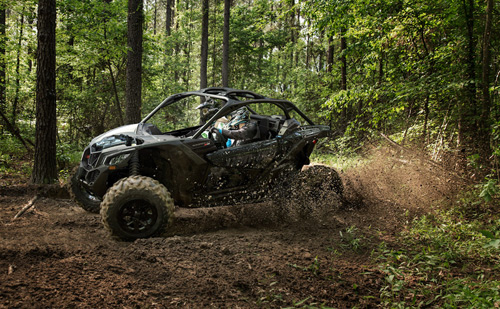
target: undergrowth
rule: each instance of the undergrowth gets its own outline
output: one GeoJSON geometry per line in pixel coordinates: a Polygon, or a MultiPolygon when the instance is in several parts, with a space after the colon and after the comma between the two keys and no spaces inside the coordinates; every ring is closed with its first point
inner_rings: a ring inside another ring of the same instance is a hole
{"type": "MultiPolygon", "coordinates": [[[[5,136],[0,139],[0,183],[5,186],[24,182],[31,177],[33,165],[33,154],[34,150],[31,147],[29,152],[19,141],[9,136],[5,136]]],[[[56,156],[57,168],[60,180],[64,181],[71,175],[74,166],[77,166],[81,158],[82,149],[81,149],[75,144],[71,144],[58,142],[56,152],[56,156]]]]}
{"type": "Polygon", "coordinates": [[[365,164],[370,161],[367,157],[354,153],[347,156],[340,154],[331,153],[315,151],[311,154],[310,158],[311,162],[316,163],[322,164],[334,167],[339,170],[346,170],[355,168],[365,164]]]}
{"type": "Polygon", "coordinates": [[[385,284],[381,291],[381,301],[384,306],[394,308],[417,307],[435,307],[454,308],[459,307],[482,308],[500,308],[500,214],[499,201],[494,199],[487,203],[478,200],[479,192],[470,192],[459,200],[452,208],[445,210],[438,210],[433,213],[415,219],[410,228],[402,233],[400,249],[389,249],[383,244],[379,246],[377,260],[381,269],[385,274],[385,284]]]}

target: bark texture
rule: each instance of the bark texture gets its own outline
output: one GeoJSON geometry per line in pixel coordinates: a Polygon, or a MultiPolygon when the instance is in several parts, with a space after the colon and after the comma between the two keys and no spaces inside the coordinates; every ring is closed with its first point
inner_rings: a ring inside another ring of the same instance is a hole
{"type": "Polygon", "coordinates": [[[143,21],[143,0],[128,0],[128,47],[127,60],[126,83],[126,123],[130,124],[139,122],[141,118],[142,70],[142,57],[143,47],[142,49],[143,33],[142,29],[143,21]]]}
{"type": "Polygon", "coordinates": [[[224,0],[224,16],[223,39],[223,48],[222,71],[222,81],[223,87],[229,87],[229,46],[230,24],[230,14],[231,0],[224,0]]]}
{"type": "Polygon", "coordinates": [[[208,52],[209,18],[209,0],[203,0],[202,11],[202,25],[201,48],[201,61],[200,68],[200,88],[207,88],[207,70],[208,56],[208,52]]]}
{"type": "Polygon", "coordinates": [[[36,125],[34,165],[32,175],[32,183],[45,184],[53,183],[57,178],[56,153],[56,62],[56,39],[55,35],[56,27],[56,0],[40,0],[38,4],[38,23],[37,27],[38,31],[37,68],[36,99],[36,125]]]}

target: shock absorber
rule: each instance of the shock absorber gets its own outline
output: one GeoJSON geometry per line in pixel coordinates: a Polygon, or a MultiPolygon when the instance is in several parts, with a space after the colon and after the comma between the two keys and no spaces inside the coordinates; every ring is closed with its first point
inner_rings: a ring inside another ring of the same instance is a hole
{"type": "Polygon", "coordinates": [[[139,172],[140,167],[139,160],[139,156],[138,151],[135,151],[132,155],[132,156],[129,162],[129,170],[130,176],[135,176],[140,175],[139,172]]]}

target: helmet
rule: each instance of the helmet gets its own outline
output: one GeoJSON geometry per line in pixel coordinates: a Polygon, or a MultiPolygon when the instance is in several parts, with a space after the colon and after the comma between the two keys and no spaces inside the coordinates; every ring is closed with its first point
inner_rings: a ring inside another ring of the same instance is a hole
{"type": "Polygon", "coordinates": [[[231,117],[231,121],[229,122],[229,126],[233,127],[237,127],[239,124],[248,122],[250,114],[248,110],[244,107],[241,108],[232,113],[231,117]]]}

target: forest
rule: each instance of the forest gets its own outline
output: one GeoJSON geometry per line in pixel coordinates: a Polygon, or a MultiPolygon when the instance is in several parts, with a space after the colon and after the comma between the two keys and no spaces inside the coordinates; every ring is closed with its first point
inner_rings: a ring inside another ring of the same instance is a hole
{"type": "MultiPolygon", "coordinates": [[[[142,93],[136,114],[139,119],[170,94],[213,86],[226,86],[254,91],[270,97],[289,99],[314,117],[316,122],[330,125],[335,131],[335,151],[353,151],[369,139],[379,139],[382,132],[402,145],[416,144],[438,160],[448,152],[463,157],[463,166],[477,166],[488,176],[498,165],[499,113],[499,91],[498,8],[493,1],[385,1],[375,2],[353,1],[178,1],[156,0],[143,2],[142,43],[142,93]],[[224,42],[224,27],[230,34],[224,42]]],[[[127,89],[127,1],[93,1],[61,0],[56,3],[57,12],[55,57],[58,161],[64,161],[67,154],[82,148],[90,138],[126,122],[127,89]]],[[[0,108],[2,115],[2,153],[23,143],[27,152],[32,152],[35,138],[36,100],[37,1],[4,2],[2,29],[0,108]]]]}
{"type": "MultiPolygon", "coordinates": [[[[248,262],[262,277],[223,285],[226,297],[201,300],[195,295],[213,295],[200,287],[190,301],[172,296],[165,300],[136,275],[133,282],[142,284],[134,289],[151,291],[149,296],[133,289],[128,296],[136,306],[150,306],[154,301],[164,306],[211,307],[369,307],[376,304],[385,307],[500,307],[500,272],[499,263],[500,231],[499,197],[500,189],[500,5],[494,0],[178,0],[0,0],[0,196],[25,196],[17,201],[1,200],[8,215],[25,202],[28,193],[18,188],[22,184],[63,184],[81,158],[82,151],[93,137],[124,124],[137,123],[169,95],[213,86],[250,90],[268,97],[292,101],[316,123],[331,126],[332,135],[319,143],[311,159],[346,171],[343,180],[350,199],[358,201],[364,193],[363,205],[374,203],[370,211],[354,207],[352,218],[336,226],[334,239],[342,244],[338,249],[320,242],[306,252],[299,250],[300,259],[277,270],[267,270],[248,262]],[[394,216],[365,229],[362,225],[365,210],[374,217],[394,216]],[[387,186],[373,183],[402,183],[407,196],[399,191],[389,197],[387,186]],[[355,279],[343,279],[326,289],[327,283],[347,272],[356,272],[355,279]],[[392,198],[400,200],[401,212],[385,209],[392,198]],[[283,283],[291,278],[303,289],[299,292],[283,283]],[[341,263],[348,260],[359,261],[359,269],[341,263]],[[237,296],[225,291],[233,288],[237,286],[237,296]],[[412,166],[416,160],[426,168],[412,166]],[[447,201],[443,208],[434,205],[447,201]]],[[[20,256],[33,265],[39,260],[27,256],[35,251],[50,266],[74,253],[81,259],[90,241],[68,253],[53,253],[58,244],[50,243],[48,248],[17,253],[14,238],[0,250],[0,266],[9,268],[8,275],[21,272],[21,266],[10,268],[20,256]]],[[[128,253],[169,265],[176,265],[171,256],[160,258],[164,251],[146,252],[148,246],[166,245],[183,252],[188,236],[177,241],[155,240],[134,243],[128,253]]],[[[243,240],[257,257],[256,240],[263,237],[270,253],[288,255],[271,248],[276,235],[251,235],[243,240]]],[[[197,247],[218,253],[216,236],[201,233],[195,241],[197,247]]],[[[0,299],[6,307],[37,302],[36,296],[7,297],[0,293],[0,299]]],[[[57,305],[47,300],[56,294],[64,306],[78,305],[78,300],[55,293],[39,294],[45,305],[57,305]]],[[[99,242],[98,252],[109,250],[116,262],[123,249],[99,242]]],[[[94,293],[89,304],[125,305],[94,293]]],[[[111,270],[105,278],[114,282],[111,293],[127,289],[111,270]]],[[[235,241],[231,233],[222,249],[234,252],[247,248],[225,248],[235,241]]],[[[146,266],[136,265],[145,277],[154,273],[146,266]]],[[[16,285],[0,284],[0,292],[11,292],[16,285]]],[[[204,273],[219,285],[224,277],[204,273]]],[[[349,216],[349,211],[341,206],[337,218],[349,216]]],[[[231,273],[233,265],[226,258],[224,271],[231,273]]],[[[74,222],[74,217],[64,218],[62,227],[74,222]]],[[[84,217],[93,228],[96,217],[84,217]]],[[[64,283],[81,284],[68,277],[64,283]]],[[[293,238],[296,248],[305,243],[293,238]]],[[[64,243],[74,240],[69,236],[62,236],[64,243]]],[[[35,211],[31,216],[47,221],[35,211]]],[[[179,235],[198,235],[190,230],[179,235]]],[[[121,275],[130,275],[126,265],[121,275]]],[[[6,234],[9,222],[0,230],[6,234]]],[[[193,278],[195,270],[186,266],[193,278]]],[[[56,237],[62,233],[57,225],[56,237]]],[[[95,260],[88,265],[103,263],[95,260]]]]}

